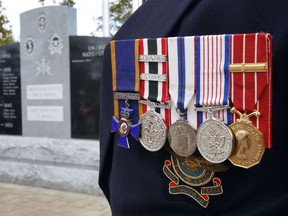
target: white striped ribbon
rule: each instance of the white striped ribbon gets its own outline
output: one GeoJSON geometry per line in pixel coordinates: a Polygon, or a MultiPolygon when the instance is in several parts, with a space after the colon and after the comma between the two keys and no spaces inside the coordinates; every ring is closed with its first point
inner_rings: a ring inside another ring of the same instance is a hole
{"type": "Polygon", "coordinates": [[[194,104],[193,100],[195,92],[195,35],[190,37],[172,37],[168,38],[168,48],[169,70],[169,91],[171,99],[171,122],[172,124],[179,119],[179,115],[176,111],[177,108],[182,112],[187,108],[187,119],[191,126],[196,130],[197,124],[196,112],[194,110],[194,104]],[[189,106],[192,109],[188,109],[189,106]]]}

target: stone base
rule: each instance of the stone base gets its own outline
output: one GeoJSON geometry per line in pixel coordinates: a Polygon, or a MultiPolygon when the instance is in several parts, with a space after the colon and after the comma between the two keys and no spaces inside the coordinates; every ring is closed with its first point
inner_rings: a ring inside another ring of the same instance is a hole
{"type": "Polygon", "coordinates": [[[99,141],[97,140],[59,139],[13,136],[0,135],[0,181],[2,182],[26,185],[67,191],[99,195],[102,192],[98,185],[99,161],[99,141]]]}

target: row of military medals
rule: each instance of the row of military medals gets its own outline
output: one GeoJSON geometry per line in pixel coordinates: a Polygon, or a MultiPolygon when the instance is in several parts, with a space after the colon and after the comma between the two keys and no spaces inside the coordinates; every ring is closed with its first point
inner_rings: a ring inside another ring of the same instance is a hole
{"type": "MultiPolygon", "coordinates": [[[[191,155],[198,149],[203,158],[212,163],[221,163],[229,159],[233,165],[244,168],[249,168],[259,163],[263,155],[265,149],[263,135],[252,123],[249,118],[253,116],[260,117],[260,114],[257,110],[249,114],[240,112],[234,106],[230,110],[231,113],[239,115],[239,118],[234,123],[227,127],[225,123],[216,116],[215,113],[221,113],[225,116],[229,112],[229,88],[220,87],[222,93],[223,103],[213,104],[209,103],[205,104],[207,100],[207,95],[201,91],[210,84],[201,79],[201,71],[196,75],[200,77],[200,83],[198,83],[195,96],[193,83],[195,83],[194,77],[188,75],[188,71],[184,70],[185,65],[181,67],[172,64],[179,64],[179,59],[172,60],[175,54],[169,54],[170,59],[169,66],[169,94],[172,98],[166,97],[166,101],[161,100],[163,92],[153,97],[150,91],[156,91],[152,86],[159,89],[159,83],[168,85],[168,74],[163,69],[163,66],[159,72],[159,65],[167,62],[167,53],[153,53],[156,49],[152,49],[152,53],[139,54],[139,62],[143,64],[145,69],[141,71],[140,79],[144,87],[140,96],[132,99],[147,106],[147,110],[139,119],[140,132],[138,137],[135,132],[131,135],[136,139],[138,138],[143,147],[149,151],[154,152],[159,150],[165,145],[167,138],[170,147],[176,155],[183,158],[187,158],[191,155]],[[206,118],[196,130],[190,125],[187,119],[188,107],[194,101],[194,111],[201,112],[206,118]],[[178,115],[178,119],[169,127],[170,122],[164,121],[160,111],[164,112],[170,109],[174,109],[178,115]]],[[[121,124],[118,124],[118,132],[122,137],[127,136],[127,132],[133,127],[138,127],[138,125],[132,126],[129,116],[124,112],[119,122],[125,125],[125,130],[121,130],[121,124]]],[[[156,43],[167,43],[159,39],[141,39],[144,45],[156,43]]],[[[217,83],[229,83],[229,71],[223,70],[222,82],[217,83]]],[[[179,41],[175,38],[169,38],[169,48],[175,46],[179,46],[179,41]]],[[[132,96],[126,97],[126,110],[130,110],[128,101],[132,96]]],[[[212,97],[208,101],[217,101],[212,97]]],[[[208,71],[212,77],[213,71],[208,71]]]]}

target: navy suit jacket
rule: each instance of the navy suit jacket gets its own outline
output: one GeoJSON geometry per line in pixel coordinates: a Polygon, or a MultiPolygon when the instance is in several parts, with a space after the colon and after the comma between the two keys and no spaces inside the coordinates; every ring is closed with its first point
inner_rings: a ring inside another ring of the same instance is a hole
{"type": "Polygon", "coordinates": [[[273,147],[266,150],[261,163],[249,169],[237,168],[227,161],[228,171],[217,174],[222,181],[223,189],[223,194],[216,196],[211,196],[208,207],[204,208],[188,196],[182,195],[171,195],[168,191],[169,180],[162,171],[164,161],[170,158],[169,154],[164,148],[157,152],[147,152],[137,141],[129,138],[131,149],[121,148],[115,144],[115,134],[111,132],[111,118],[113,114],[113,100],[111,74],[110,49],[108,44],[105,51],[101,88],[100,149],[100,167],[99,184],[110,204],[114,216],[130,216],[153,215],[157,216],[208,215],[246,215],[286,215],[288,208],[288,199],[287,158],[288,152],[287,117],[287,113],[284,104],[287,98],[288,50],[288,2],[284,0],[173,0],[148,0],[135,12],[114,36],[112,40],[143,38],[149,38],[200,35],[267,32],[272,34],[273,52],[272,63],[273,77],[273,147]]]}

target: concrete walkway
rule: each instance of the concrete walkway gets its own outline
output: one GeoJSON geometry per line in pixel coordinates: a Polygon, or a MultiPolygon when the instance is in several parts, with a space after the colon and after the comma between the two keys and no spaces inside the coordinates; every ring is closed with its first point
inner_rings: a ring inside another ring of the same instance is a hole
{"type": "Polygon", "coordinates": [[[48,189],[39,188],[28,186],[19,185],[3,183],[0,183],[0,216],[111,216],[111,212],[107,201],[105,197],[101,195],[100,196],[77,193],[67,192],[48,189]]]}

